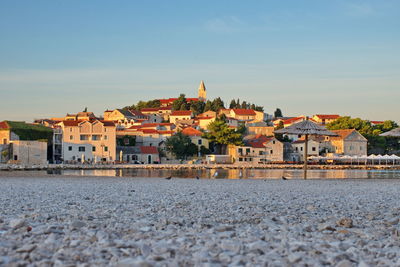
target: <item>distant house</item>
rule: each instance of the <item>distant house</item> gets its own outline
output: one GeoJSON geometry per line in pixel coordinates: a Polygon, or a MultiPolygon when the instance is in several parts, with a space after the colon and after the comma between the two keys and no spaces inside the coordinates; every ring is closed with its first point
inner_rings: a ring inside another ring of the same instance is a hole
{"type": "Polygon", "coordinates": [[[190,111],[173,111],[169,117],[170,123],[174,123],[174,124],[178,121],[182,121],[189,120],[191,119],[193,115],[192,111],[188,110],[190,111]]]}
{"type": "Polygon", "coordinates": [[[219,111],[219,115],[223,114],[227,117],[233,118],[241,122],[248,122],[253,121],[255,122],[260,121],[264,121],[264,113],[250,109],[222,109],[219,111]]]}
{"type": "MultiPolygon", "coordinates": [[[[293,149],[294,158],[290,159],[290,161],[304,161],[305,141],[304,139],[300,139],[296,141],[295,141],[291,144],[293,149]]],[[[307,157],[314,156],[318,156],[320,152],[320,143],[317,141],[309,138],[308,143],[308,150],[307,157]]]]}
{"type": "Polygon", "coordinates": [[[0,122],[0,162],[5,163],[9,161],[19,164],[43,164],[47,163],[48,149],[48,142],[52,140],[53,136],[53,131],[51,128],[36,124],[31,124],[23,122],[9,121],[0,122]]]}
{"type": "Polygon", "coordinates": [[[192,142],[193,143],[197,146],[200,152],[201,146],[203,146],[208,149],[209,147],[209,143],[208,139],[202,138],[202,132],[191,127],[188,127],[182,130],[182,134],[189,136],[192,142]]]}
{"type": "Polygon", "coordinates": [[[82,121],[84,120],[86,121],[93,120],[97,119],[93,112],[88,112],[84,111],[86,112],[79,112],[75,114],[68,114],[61,120],[78,120],[82,121]]]}
{"type": "Polygon", "coordinates": [[[257,164],[271,162],[279,162],[283,161],[283,143],[276,139],[275,137],[258,136],[251,139],[245,140],[245,146],[240,146],[228,145],[228,152],[232,159],[236,163],[252,163],[257,164]]]}
{"type": "Polygon", "coordinates": [[[172,112],[172,108],[170,107],[160,107],[158,108],[145,108],[141,109],[141,111],[143,114],[150,115],[156,115],[161,117],[164,121],[168,121],[169,119],[169,117],[172,112]]]}
{"type": "Polygon", "coordinates": [[[336,114],[317,114],[313,116],[312,119],[316,122],[323,125],[328,124],[340,118],[340,116],[336,114]]]}
{"type": "Polygon", "coordinates": [[[63,160],[66,161],[114,161],[116,158],[116,127],[114,123],[110,121],[102,121],[96,120],[94,121],[63,121],[58,124],[62,128],[63,146],[63,160]]]}
{"type": "Polygon", "coordinates": [[[367,148],[368,140],[363,136],[355,129],[346,129],[342,130],[331,130],[339,136],[335,137],[326,137],[326,140],[330,142],[334,149],[335,153],[344,155],[355,156],[363,156],[367,155],[367,148]]]}
{"type": "Polygon", "coordinates": [[[201,117],[199,116],[194,119],[198,122],[199,127],[204,130],[206,130],[208,128],[209,124],[215,121],[216,119],[216,117],[201,117]]]}
{"type": "Polygon", "coordinates": [[[253,134],[258,135],[273,136],[274,134],[274,127],[272,126],[268,126],[267,123],[263,122],[249,122],[251,123],[246,123],[246,127],[248,134],[253,134]]]}
{"type": "Polygon", "coordinates": [[[157,147],[143,146],[135,146],[131,147],[127,146],[118,146],[117,149],[117,160],[122,162],[133,163],[140,163],[149,164],[160,163],[160,159],[159,154],[157,147]]]}

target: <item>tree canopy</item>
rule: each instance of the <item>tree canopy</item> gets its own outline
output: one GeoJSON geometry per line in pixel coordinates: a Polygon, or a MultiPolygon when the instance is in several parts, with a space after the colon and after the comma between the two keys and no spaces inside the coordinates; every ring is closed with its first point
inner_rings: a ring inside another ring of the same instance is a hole
{"type": "Polygon", "coordinates": [[[276,118],[280,117],[284,117],[283,116],[282,112],[280,108],[277,108],[274,113],[274,117],[276,118]]]}
{"type": "Polygon", "coordinates": [[[219,153],[223,152],[224,148],[228,145],[232,144],[233,145],[243,145],[243,131],[240,129],[236,130],[228,126],[224,120],[220,119],[217,119],[209,124],[207,129],[208,131],[204,133],[203,137],[206,138],[216,146],[219,151],[219,153]]]}
{"type": "Polygon", "coordinates": [[[359,118],[353,118],[346,116],[338,119],[328,124],[327,125],[327,129],[332,130],[350,129],[354,129],[358,131],[363,136],[368,139],[368,151],[371,153],[388,153],[397,149],[398,149],[398,143],[392,141],[390,138],[379,136],[381,133],[386,132],[398,127],[398,125],[394,121],[386,120],[383,124],[379,124],[373,125],[369,120],[363,120],[359,118]]]}
{"type": "Polygon", "coordinates": [[[179,159],[185,159],[190,156],[196,155],[198,152],[198,147],[194,144],[192,142],[190,138],[182,133],[183,132],[178,132],[178,133],[166,139],[166,149],[173,154],[179,159]]]}

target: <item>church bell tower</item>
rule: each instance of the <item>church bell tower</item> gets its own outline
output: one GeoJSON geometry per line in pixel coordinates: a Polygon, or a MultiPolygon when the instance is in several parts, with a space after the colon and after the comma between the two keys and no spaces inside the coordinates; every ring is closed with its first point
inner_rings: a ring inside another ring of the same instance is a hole
{"type": "Polygon", "coordinates": [[[201,81],[198,89],[198,96],[199,100],[205,102],[206,100],[206,93],[207,95],[205,84],[204,86],[204,81],[201,81]]]}

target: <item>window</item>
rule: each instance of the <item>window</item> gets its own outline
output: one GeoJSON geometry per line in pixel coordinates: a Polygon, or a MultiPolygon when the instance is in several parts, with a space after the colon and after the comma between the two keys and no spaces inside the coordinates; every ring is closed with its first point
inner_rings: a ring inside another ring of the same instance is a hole
{"type": "Polygon", "coordinates": [[[270,150],[270,154],[272,155],[273,154],[273,150],[270,150]]]}
{"type": "Polygon", "coordinates": [[[70,140],[73,140],[73,136],[71,134],[70,136],[70,140]]]}
{"type": "Polygon", "coordinates": [[[104,135],[104,140],[107,140],[108,139],[107,135],[104,135]]]}
{"type": "Polygon", "coordinates": [[[239,148],[238,151],[238,153],[242,154],[243,153],[243,149],[241,148],[239,148]]]}
{"type": "Polygon", "coordinates": [[[198,145],[202,145],[202,139],[199,139],[198,141],[198,145]]]}
{"type": "Polygon", "coordinates": [[[75,160],[77,158],[74,156],[73,155],[72,160],[75,160]]]}
{"type": "Polygon", "coordinates": [[[240,163],[242,160],[243,162],[243,158],[239,158],[240,163]]]}
{"type": "Polygon", "coordinates": [[[271,142],[274,144],[275,144],[275,141],[271,142]]]}
{"type": "Polygon", "coordinates": [[[80,139],[81,141],[85,140],[89,140],[89,136],[87,135],[80,135],[80,139]]]}
{"type": "Polygon", "coordinates": [[[129,143],[129,138],[124,138],[123,143],[124,141],[124,145],[129,145],[130,141],[129,143]]]}
{"type": "Polygon", "coordinates": [[[104,126],[104,132],[108,131],[107,130],[104,126]]]}
{"type": "Polygon", "coordinates": [[[85,147],[84,146],[80,146],[78,150],[80,152],[85,152],[85,147]]]}
{"type": "Polygon", "coordinates": [[[300,147],[300,150],[303,151],[303,147],[300,147]]]}
{"type": "Polygon", "coordinates": [[[263,155],[264,154],[263,151],[259,151],[259,155],[263,155]]]}
{"type": "Polygon", "coordinates": [[[298,151],[298,147],[297,148],[296,146],[295,151],[298,151]]]}
{"type": "Polygon", "coordinates": [[[250,152],[250,148],[247,148],[246,150],[246,154],[249,154],[250,152]]]}
{"type": "Polygon", "coordinates": [[[95,152],[96,151],[96,147],[94,145],[92,148],[92,152],[95,152]]]}
{"type": "Polygon", "coordinates": [[[106,145],[104,148],[105,153],[106,152],[108,151],[108,147],[106,145]]]}
{"type": "Polygon", "coordinates": [[[68,149],[68,151],[72,151],[72,146],[69,146],[68,149]]]}
{"type": "Polygon", "coordinates": [[[352,146],[351,147],[350,145],[349,150],[352,150],[352,146]]]}
{"type": "Polygon", "coordinates": [[[316,147],[312,147],[312,151],[315,152],[316,151],[316,147]]]}
{"type": "Polygon", "coordinates": [[[72,132],[72,128],[69,128],[70,132],[72,132]]]}
{"type": "Polygon", "coordinates": [[[14,160],[18,160],[18,156],[16,155],[14,155],[14,160]]]}
{"type": "Polygon", "coordinates": [[[92,138],[93,141],[97,141],[101,139],[101,136],[99,135],[93,135],[92,138]]]}
{"type": "Polygon", "coordinates": [[[363,149],[362,145],[361,147],[360,145],[360,151],[364,150],[363,149]]]}
{"type": "Polygon", "coordinates": [[[3,139],[3,144],[7,144],[7,139],[3,139]]]}

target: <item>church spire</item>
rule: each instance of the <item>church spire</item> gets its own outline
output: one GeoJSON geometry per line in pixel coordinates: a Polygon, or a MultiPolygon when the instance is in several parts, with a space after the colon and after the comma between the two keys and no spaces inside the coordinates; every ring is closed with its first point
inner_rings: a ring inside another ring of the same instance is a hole
{"type": "Polygon", "coordinates": [[[199,100],[204,101],[206,100],[206,94],[207,94],[205,85],[203,79],[200,83],[198,90],[198,96],[199,100]]]}

